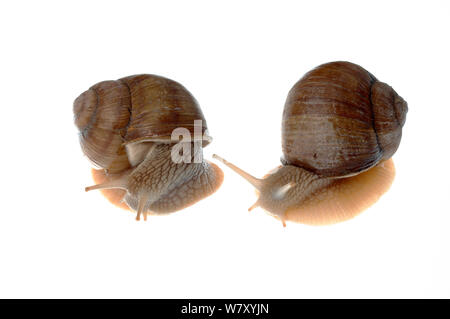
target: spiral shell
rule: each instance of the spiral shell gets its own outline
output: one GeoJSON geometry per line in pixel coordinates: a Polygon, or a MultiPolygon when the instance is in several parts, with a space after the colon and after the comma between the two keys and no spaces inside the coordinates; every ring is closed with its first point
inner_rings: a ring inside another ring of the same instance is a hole
{"type": "Polygon", "coordinates": [[[283,163],[301,167],[325,177],[341,177],[353,175],[377,165],[380,161],[389,159],[398,148],[407,111],[407,103],[388,85],[379,81],[370,73],[358,65],[347,62],[331,62],[320,66],[309,72],[293,86],[288,95],[283,114],[282,127],[282,137],[283,163]]]}
{"type": "Polygon", "coordinates": [[[105,81],[98,83],[83,93],[75,100],[73,108],[75,116],[75,123],[79,130],[80,143],[84,153],[96,166],[106,169],[111,172],[120,172],[131,166],[125,148],[127,144],[150,141],[170,143],[172,131],[176,128],[182,127],[188,129],[190,133],[194,135],[194,120],[202,120],[203,147],[207,145],[211,139],[207,134],[207,125],[202,112],[196,100],[187,89],[175,81],[156,75],[141,74],[127,77],[114,81],[105,81]]]}

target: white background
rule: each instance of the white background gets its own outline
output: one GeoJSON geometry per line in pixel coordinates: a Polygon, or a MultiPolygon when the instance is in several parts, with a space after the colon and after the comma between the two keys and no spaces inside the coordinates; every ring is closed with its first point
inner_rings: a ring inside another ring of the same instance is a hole
{"type": "Polygon", "coordinates": [[[329,1],[225,1],[13,1],[0,4],[1,59],[0,68],[2,149],[1,160],[2,201],[0,219],[0,297],[52,297],[223,298],[406,297],[450,297],[449,174],[449,58],[450,4],[445,1],[329,1]],[[164,217],[152,217],[146,222],[136,222],[132,214],[112,206],[98,192],[84,193],[84,186],[92,184],[88,161],[82,154],[73,122],[72,103],[79,94],[97,82],[138,73],[154,73],[174,79],[186,86],[200,102],[214,142],[204,150],[207,158],[216,152],[259,177],[279,164],[281,115],[288,90],[305,72],[322,63],[336,60],[348,60],[363,66],[381,80],[393,86],[410,104],[401,146],[394,156],[397,172],[393,187],[375,205],[353,220],[332,226],[315,227],[289,223],[286,227],[260,210],[246,212],[255,199],[253,188],[224,166],[225,181],[217,193],[186,210],[164,217]]]}

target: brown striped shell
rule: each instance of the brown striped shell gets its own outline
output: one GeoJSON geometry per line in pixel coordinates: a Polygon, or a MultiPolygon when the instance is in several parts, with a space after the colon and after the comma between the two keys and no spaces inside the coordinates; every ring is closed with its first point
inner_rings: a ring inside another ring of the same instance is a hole
{"type": "Polygon", "coordinates": [[[407,110],[407,103],[388,85],[379,81],[370,73],[358,65],[347,62],[332,62],[321,65],[304,75],[290,90],[284,109],[282,123],[282,137],[283,163],[301,167],[325,177],[340,177],[353,175],[377,165],[380,161],[389,159],[398,148],[402,133],[402,127],[405,122],[407,110]]]}
{"type": "Polygon", "coordinates": [[[83,151],[94,164],[111,172],[119,172],[131,166],[125,149],[125,145],[138,142],[153,141],[170,143],[172,131],[179,127],[187,128],[194,135],[194,120],[202,120],[203,146],[207,145],[211,139],[205,132],[207,128],[206,122],[202,112],[196,100],[187,89],[177,82],[157,75],[142,74],[127,77],[114,81],[104,81],[96,84],[79,96],[74,102],[73,110],[75,117],[75,123],[79,130],[80,143],[83,151]]]}

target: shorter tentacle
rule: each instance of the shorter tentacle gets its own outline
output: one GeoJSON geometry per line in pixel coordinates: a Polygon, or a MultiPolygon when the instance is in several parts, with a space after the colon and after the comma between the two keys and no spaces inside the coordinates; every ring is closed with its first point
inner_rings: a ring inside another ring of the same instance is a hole
{"type": "Polygon", "coordinates": [[[112,188],[126,189],[126,180],[121,178],[118,178],[120,179],[105,182],[103,183],[91,186],[85,187],[85,191],[87,192],[92,190],[105,189],[114,189],[112,188]]]}

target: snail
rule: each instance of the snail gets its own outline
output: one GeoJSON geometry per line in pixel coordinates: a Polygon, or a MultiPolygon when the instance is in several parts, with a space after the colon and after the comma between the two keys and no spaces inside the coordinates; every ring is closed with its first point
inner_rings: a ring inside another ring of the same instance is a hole
{"type": "Polygon", "coordinates": [[[284,108],[282,119],[282,164],[261,179],[255,177],[215,154],[213,156],[240,175],[255,187],[259,196],[255,204],[250,207],[249,211],[256,207],[260,207],[278,219],[286,226],[286,221],[315,225],[333,224],[352,218],[377,201],[381,195],[388,190],[395,176],[395,168],[391,158],[399,146],[408,109],[407,104],[389,85],[379,81],[370,73],[358,65],[348,62],[331,62],[319,66],[304,75],[290,90],[284,108]]]}
{"type": "Polygon", "coordinates": [[[86,187],[86,191],[100,189],[105,197],[114,204],[137,212],[136,220],[140,220],[142,214],[145,221],[148,214],[167,214],[191,205],[215,192],[222,185],[223,173],[218,166],[203,159],[203,148],[211,142],[204,116],[197,101],[185,87],[170,79],[155,75],[142,74],[122,78],[115,81],[104,81],[96,84],[76,98],[73,107],[75,124],[79,131],[79,138],[82,150],[87,157],[99,170],[92,169],[92,175],[97,185],[86,187]],[[180,134],[184,139],[179,141],[180,134]]]}

